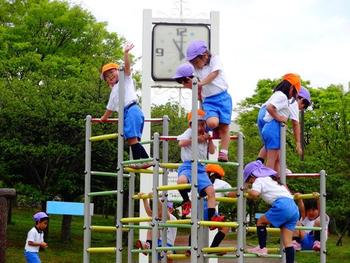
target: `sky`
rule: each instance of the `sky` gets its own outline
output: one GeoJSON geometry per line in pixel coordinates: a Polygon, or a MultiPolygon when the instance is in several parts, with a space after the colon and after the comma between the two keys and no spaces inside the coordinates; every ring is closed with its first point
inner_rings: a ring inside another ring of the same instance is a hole
{"type": "MultiPolygon", "coordinates": [[[[261,79],[276,79],[289,72],[299,73],[303,80],[309,80],[312,88],[325,87],[331,84],[342,84],[347,91],[350,80],[350,1],[345,0],[216,0],[182,0],[183,18],[199,18],[209,19],[211,11],[218,11],[220,16],[219,54],[229,86],[229,92],[233,98],[234,108],[238,102],[254,94],[257,82],[261,79]]],[[[142,35],[143,9],[152,9],[152,17],[173,18],[178,18],[180,14],[180,0],[150,0],[146,1],[138,0],[121,1],[111,0],[69,0],[73,4],[77,4],[91,12],[98,22],[108,22],[107,30],[123,36],[127,41],[134,43],[135,47],[131,52],[137,57],[142,56],[142,35]]],[[[152,94],[152,103],[164,103],[166,98],[170,101],[179,101],[179,92],[173,89],[153,89],[152,94]]],[[[188,109],[192,106],[187,91],[181,93],[181,105],[188,109]]],[[[141,69],[141,64],[134,67],[141,69]]]]}

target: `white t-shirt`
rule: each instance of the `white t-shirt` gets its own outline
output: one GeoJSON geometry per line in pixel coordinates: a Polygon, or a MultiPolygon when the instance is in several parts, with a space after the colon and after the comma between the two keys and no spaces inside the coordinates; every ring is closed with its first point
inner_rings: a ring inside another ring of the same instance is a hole
{"type": "MultiPolygon", "coordinates": [[[[127,106],[132,103],[137,101],[137,97],[135,89],[133,80],[131,76],[125,75],[125,101],[124,105],[127,106]]],[[[118,96],[120,80],[118,83],[113,86],[110,95],[109,100],[107,106],[107,110],[118,112],[119,108],[119,96],[118,96]]]]}
{"type": "MultiPolygon", "coordinates": [[[[215,180],[213,184],[214,189],[216,190],[227,189],[232,188],[230,184],[225,181],[224,181],[220,179],[215,179],[215,180]]],[[[224,197],[225,195],[225,193],[221,192],[219,192],[214,194],[216,195],[214,196],[219,197],[224,197]]]]}
{"type": "Polygon", "coordinates": [[[212,56],[208,65],[206,65],[201,69],[194,69],[195,74],[194,75],[200,79],[198,80],[202,80],[206,78],[210,73],[218,70],[219,72],[218,76],[210,83],[206,85],[203,86],[201,94],[203,98],[215,95],[227,90],[228,89],[228,85],[225,76],[223,72],[222,64],[218,56],[212,56]]]}
{"type": "MultiPolygon", "coordinates": [[[[263,105],[264,106],[271,104],[276,108],[278,114],[285,116],[289,118],[290,113],[289,106],[289,101],[287,97],[284,93],[280,91],[275,91],[271,96],[263,105]]],[[[265,122],[269,122],[273,120],[273,117],[270,115],[268,111],[266,111],[266,113],[263,119],[265,122]]]]}
{"type": "Polygon", "coordinates": [[[292,102],[294,103],[289,103],[289,108],[290,114],[289,118],[292,120],[299,122],[299,111],[298,102],[296,101],[292,102]]]}
{"type": "Polygon", "coordinates": [[[266,203],[271,204],[277,199],[283,197],[285,197],[293,199],[293,197],[290,193],[288,189],[283,185],[278,184],[278,182],[274,180],[270,177],[257,177],[252,185],[252,190],[259,192],[261,197],[266,203]]]}
{"type": "Polygon", "coordinates": [[[40,243],[44,241],[44,234],[43,232],[39,233],[39,231],[34,227],[28,232],[26,241],[25,246],[25,251],[30,252],[39,252],[40,247],[38,246],[32,246],[27,243],[30,241],[37,243],[40,243]]]}
{"type": "MultiPolygon", "coordinates": [[[[316,220],[320,218],[319,217],[315,218],[316,219],[311,220],[307,217],[305,217],[305,218],[301,220],[301,224],[304,226],[309,227],[313,227],[315,223],[316,220]]],[[[326,238],[328,238],[328,227],[329,221],[329,217],[326,213],[326,238]]],[[[306,233],[308,233],[312,231],[313,230],[305,230],[306,233]]]]}
{"type": "MultiPolygon", "coordinates": [[[[181,147],[181,158],[182,162],[188,161],[192,160],[192,148],[191,144],[185,147],[181,147]]],[[[204,143],[198,143],[198,158],[201,160],[205,160],[207,159],[208,147],[208,143],[206,142],[204,143]]],[[[191,139],[192,133],[192,129],[190,128],[188,128],[185,132],[177,137],[177,141],[191,139]]]]}
{"type": "MultiPolygon", "coordinates": [[[[167,243],[173,246],[174,246],[177,233],[177,228],[175,227],[168,227],[167,230],[167,243]]],[[[174,215],[170,214],[170,220],[177,220],[177,219],[174,215]]],[[[160,236],[160,240],[162,240],[161,238],[161,234],[160,236]]]]}

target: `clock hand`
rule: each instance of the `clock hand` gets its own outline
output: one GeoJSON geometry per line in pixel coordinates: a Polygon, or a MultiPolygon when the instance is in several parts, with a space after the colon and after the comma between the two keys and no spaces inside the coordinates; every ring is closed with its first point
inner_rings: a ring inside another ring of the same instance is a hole
{"type": "Polygon", "coordinates": [[[179,58],[181,61],[184,57],[185,59],[185,55],[184,55],[181,47],[180,47],[175,39],[173,39],[173,41],[175,45],[179,52],[179,58]]]}

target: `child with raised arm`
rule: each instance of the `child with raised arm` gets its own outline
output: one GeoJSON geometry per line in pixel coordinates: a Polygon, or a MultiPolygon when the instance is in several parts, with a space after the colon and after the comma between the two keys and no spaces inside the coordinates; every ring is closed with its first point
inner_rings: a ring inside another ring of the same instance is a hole
{"type": "Polygon", "coordinates": [[[268,167],[264,166],[260,161],[254,161],[247,164],[244,169],[244,183],[248,184],[251,188],[247,190],[248,198],[258,198],[259,196],[272,207],[263,215],[257,220],[257,232],[259,243],[257,247],[248,250],[248,252],[256,254],[259,256],[267,256],[267,251],[266,244],[267,234],[266,225],[272,225],[280,228],[283,243],[286,255],[286,263],[294,263],[294,249],[292,243],[293,232],[299,217],[299,212],[291,194],[286,187],[278,182],[276,178],[277,172],[268,167]]]}
{"type": "Polygon", "coordinates": [[[24,251],[25,258],[27,263],[40,263],[41,261],[39,255],[39,249],[42,248],[47,248],[48,246],[46,242],[44,242],[44,233],[43,231],[47,228],[49,216],[44,212],[39,212],[35,214],[34,213],[33,219],[35,223],[35,226],[28,232],[26,241],[25,246],[25,253],[24,251]]]}
{"type": "MultiPolygon", "coordinates": [[[[125,93],[124,120],[124,136],[126,139],[128,144],[131,148],[133,159],[147,159],[149,156],[144,148],[140,143],[142,135],[144,123],[144,116],[137,102],[137,97],[131,72],[129,57],[129,51],[135,46],[132,44],[127,44],[124,49],[124,53],[125,93]]],[[[110,97],[105,112],[101,118],[102,121],[106,121],[111,116],[113,112],[118,112],[119,106],[119,97],[118,93],[119,87],[119,76],[118,71],[119,65],[112,63],[108,63],[103,66],[101,72],[101,78],[106,81],[111,90],[110,97]]],[[[131,167],[135,168],[149,168],[153,163],[143,163],[141,164],[136,164],[131,167]]]]}
{"type": "Polygon", "coordinates": [[[232,99],[228,91],[228,86],[219,57],[211,54],[205,42],[200,40],[191,42],[188,47],[186,53],[186,59],[193,65],[195,76],[199,78],[198,88],[199,88],[201,97],[203,101],[202,106],[206,114],[205,118],[207,127],[212,130],[214,138],[221,138],[221,149],[218,157],[218,161],[227,162],[228,160],[228,149],[230,140],[229,127],[231,122],[232,108],[232,99]]]}

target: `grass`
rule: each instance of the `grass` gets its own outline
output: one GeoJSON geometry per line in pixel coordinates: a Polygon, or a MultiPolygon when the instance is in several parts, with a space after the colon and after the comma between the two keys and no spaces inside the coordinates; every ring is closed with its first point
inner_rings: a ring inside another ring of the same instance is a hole
{"type": "MultiPolygon", "coordinates": [[[[69,244],[60,242],[60,231],[62,216],[50,216],[50,221],[49,238],[48,242],[49,248],[39,253],[43,263],[73,263],[82,262],[83,252],[83,217],[73,217],[72,226],[72,240],[69,244]]],[[[27,233],[33,225],[32,216],[34,210],[17,208],[13,210],[12,223],[8,227],[7,235],[8,241],[8,247],[6,251],[6,263],[25,263],[23,255],[25,241],[27,233]]],[[[338,237],[330,235],[327,245],[328,254],[327,257],[327,262],[336,263],[341,263],[350,262],[350,252],[349,248],[350,242],[350,237],[344,237],[343,242],[343,246],[334,246],[338,237]]],[[[115,238],[113,233],[93,233],[92,246],[115,246],[115,238]]],[[[315,263],[319,262],[319,255],[314,253],[296,253],[296,262],[301,263],[315,263]]],[[[91,263],[103,262],[110,263],[115,262],[115,254],[100,254],[98,255],[91,255],[91,263]]],[[[106,219],[98,215],[93,217],[93,224],[98,225],[113,225],[113,216],[106,219]]],[[[274,246],[278,246],[278,236],[270,236],[268,242],[274,246]]],[[[258,244],[255,237],[250,237],[247,241],[248,245],[258,244]]],[[[227,238],[231,240],[235,240],[235,235],[231,233],[227,238]]],[[[123,254],[123,262],[126,262],[127,255],[123,254]]],[[[134,262],[137,262],[137,257],[135,256],[134,262]]],[[[183,231],[179,231],[180,234],[184,234],[183,231]]]]}

